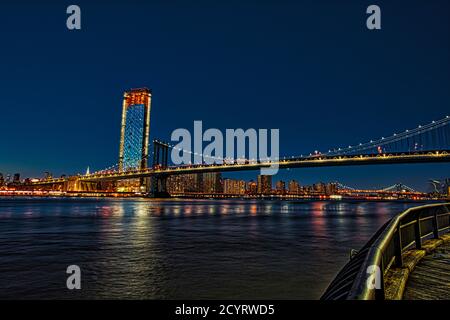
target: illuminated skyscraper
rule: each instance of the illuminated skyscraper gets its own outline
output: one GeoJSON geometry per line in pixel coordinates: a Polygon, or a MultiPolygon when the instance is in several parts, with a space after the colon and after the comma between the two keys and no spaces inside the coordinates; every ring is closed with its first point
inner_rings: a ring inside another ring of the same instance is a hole
{"type": "Polygon", "coordinates": [[[257,186],[259,195],[260,194],[270,194],[272,191],[272,176],[270,175],[258,175],[258,179],[257,186]]]}
{"type": "Polygon", "coordinates": [[[122,171],[147,168],[150,127],[151,93],[150,89],[144,88],[139,89],[133,89],[124,93],[122,115],[119,160],[119,170],[122,171]]]}
{"type": "Polygon", "coordinates": [[[295,180],[291,180],[289,183],[288,188],[288,192],[291,194],[299,194],[300,192],[300,187],[299,183],[295,180]]]}
{"type": "Polygon", "coordinates": [[[284,181],[280,180],[281,181],[277,181],[276,186],[276,192],[279,194],[284,194],[286,190],[285,183],[284,181]]]}
{"type": "Polygon", "coordinates": [[[223,182],[223,193],[225,194],[244,195],[246,190],[246,184],[244,180],[228,179],[224,179],[223,182]]]}
{"type": "Polygon", "coordinates": [[[249,194],[256,194],[258,189],[257,187],[257,183],[254,181],[252,180],[248,182],[247,185],[246,189],[249,194]]]}
{"type": "Polygon", "coordinates": [[[203,186],[202,191],[205,193],[220,193],[223,191],[222,184],[222,178],[221,173],[213,172],[209,173],[203,173],[203,186]]]}

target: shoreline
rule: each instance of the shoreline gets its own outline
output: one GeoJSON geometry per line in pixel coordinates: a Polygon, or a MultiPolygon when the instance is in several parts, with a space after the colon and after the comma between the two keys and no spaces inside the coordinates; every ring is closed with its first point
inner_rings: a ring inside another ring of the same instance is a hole
{"type": "Polygon", "coordinates": [[[0,191],[0,199],[10,198],[79,198],[94,199],[98,198],[111,199],[147,199],[170,200],[243,200],[252,201],[256,200],[277,201],[327,201],[331,202],[350,201],[379,202],[449,202],[450,198],[445,198],[393,197],[379,197],[375,196],[361,197],[356,197],[336,195],[328,196],[323,195],[319,196],[274,195],[248,195],[244,196],[230,195],[175,195],[168,197],[152,197],[147,194],[104,192],[99,193],[95,192],[90,193],[46,191],[47,192],[23,191],[0,191]]]}

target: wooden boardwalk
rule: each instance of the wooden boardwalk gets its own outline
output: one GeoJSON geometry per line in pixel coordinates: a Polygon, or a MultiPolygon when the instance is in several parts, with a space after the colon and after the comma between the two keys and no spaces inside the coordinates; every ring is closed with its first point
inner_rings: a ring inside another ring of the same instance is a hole
{"type": "Polygon", "coordinates": [[[448,241],[436,248],[436,250],[422,258],[409,276],[404,294],[403,299],[408,300],[450,300],[450,242],[448,241]]]}

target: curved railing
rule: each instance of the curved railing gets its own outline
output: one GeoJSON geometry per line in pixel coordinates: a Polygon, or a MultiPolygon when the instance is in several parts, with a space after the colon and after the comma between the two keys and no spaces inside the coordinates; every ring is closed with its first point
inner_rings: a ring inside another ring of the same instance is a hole
{"type": "Polygon", "coordinates": [[[337,300],[341,299],[362,300],[385,299],[384,282],[384,277],[391,266],[399,267],[403,266],[402,253],[407,250],[414,247],[418,249],[422,248],[422,241],[429,238],[438,238],[440,234],[450,231],[450,203],[442,203],[413,207],[396,216],[383,225],[361,250],[348,262],[331,283],[321,298],[323,300],[337,300]],[[369,277],[373,276],[373,270],[379,270],[379,286],[368,285],[369,277]]]}

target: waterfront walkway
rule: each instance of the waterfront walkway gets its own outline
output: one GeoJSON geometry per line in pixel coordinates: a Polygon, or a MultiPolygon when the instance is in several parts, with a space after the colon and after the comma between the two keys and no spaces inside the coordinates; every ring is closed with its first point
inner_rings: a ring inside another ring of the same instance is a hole
{"type": "Polygon", "coordinates": [[[436,300],[440,299],[445,300],[450,300],[450,241],[446,241],[435,249],[435,251],[424,256],[415,267],[409,276],[407,281],[403,299],[408,300],[436,300]]]}
{"type": "Polygon", "coordinates": [[[450,299],[450,203],[439,203],[410,208],[394,217],[381,227],[367,243],[354,255],[333,280],[321,298],[325,300],[338,300],[342,299],[355,300],[397,300],[404,299],[411,300],[422,299],[427,300],[450,299]]]}

